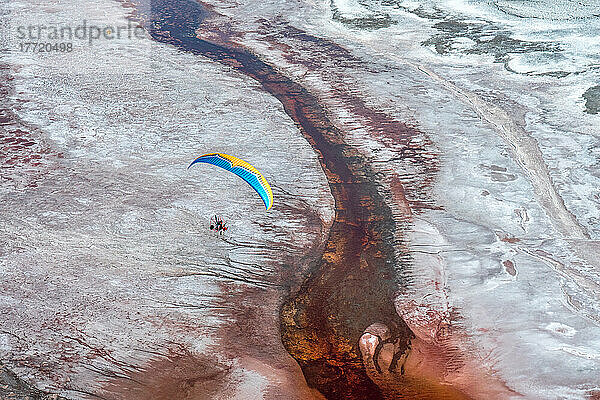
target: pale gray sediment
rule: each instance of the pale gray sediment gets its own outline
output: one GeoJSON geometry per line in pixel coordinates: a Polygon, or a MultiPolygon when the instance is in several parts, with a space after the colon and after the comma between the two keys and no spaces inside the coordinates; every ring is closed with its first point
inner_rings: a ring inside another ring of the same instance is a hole
{"type": "Polygon", "coordinates": [[[5,400],[67,400],[63,397],[59,396],[56,394],[47,393],[39,390],[25,382],[14,373],[0,363],[0,399],[5,400]]]}
{"type": "MultiPolygon", "coordinates": [[[[489,22],[460,20],[421,28],[413,13],[399,24],[377,15],[347,12],[344,2],[299,7],[282,16],[280,10],[286,3],[224,2],[214,6],[223,25],[199,33],[210,41],[229,40],[234,49],[246,48],[309,91],[350,145],[367,160],[396,222],[411,218],[425,245],[410,243],[409,275],[401,262],[396,272],[408,288],[394,305],[419,337],[436,341],[445,328],[466,336],[466,355],[499,369],[493,373],[529,398],[551,398],[558,393],[581,393],[593,389],[598,331],[579,314],[598,324],[597,297],[597,243],[595,183],[593,127],[597,81],[577,82],[578,76],[555,66],[533,78],[526,64],[548,54],[527,59],[528,52],[554,52],[554,46],[529,47],[505,28],[500,32],[489,22]],[[401,120],[426,131],[405,140],[401,120]],[[555,374],[534,366],[526,357],[557,368],[555,374]],[[440,53],[421,47],[430,33],[440,53]],[[488,69],[488,60],[506,62],[488,69]],[[482,56],[472,65],[467,61],[472,55],[482,56]],[[434,262],[422,263],[426,252],[434,262]],[[568,105],[576,102],[577,115],[568,105]]],[[[251,79],[240,79],[234,57],[220,60],[228,66],[220,68],[198,55],[169,52],[160,44],[136,47],[121,42],[125,52],[98,51],[85,54],[104,71],[92,80],[83,64],[68,73],[43,75],[60,63],[44,70],[26,64],[17,78],[21,90],[19,115],[44,128],[39,138],[20,132],[10,150],[27,173],[15,173],[1,191],[10,193],[4,227],[10,246],[0,240],[0,257],[9,257],[5,286],[8,293],[18,293],[18,287],[48,294],[46,315],[61,310],[60,326],[72,340],[55,341],[93,358],[92,362],[64,361],[75,366],[71,387],[77,389],[110,373],[116,377],[107,388],[94,387],[95,394],[110,389],[115,397],[141,393],[133,382],[166,382],[174,376],[199,381],[197,391],[231,397],[251,386],[264,395],[281,397],[307,388],[300,371],[279,343],[277,309],[288,287],[300,283],[304,272],[288,266],[308,264],[320,251],[331,209],[319,195],[327,186],[309,146],[299,146],[302,155],[285,161],[311,172],[306,183],[294,185],[292,176],[281,177],[276,165],[253,150],[249,153],[274,180],[282,224],[257,216],[252,222],[235,213],[236,231],[255,239],[218,243],[209,255],[195,251],[206,238],[196,226],[210,210],[204,206],[222,194],[212,186],[208,196],[176,168],[200,148],[184,147],[190,139],[204,147],[210,130],[235,131],[220,146],[240,139],[262,140],[257,133],[287,130],[282,142],[301,137],[281,107],[251,79]],[[82,336],[64,326],[64,302],[83,303],[90,308],[82,336]],[[64,286],[80,286],[91,281],[108,297],[75,298],[64,286]],[[137,331],[125,338],[110,328],[108,336],[90,327],[112,326],[110,320],[137,331]],[[161,345],[168,340],[193,346],[197,353],[170,353],[161,345]],[[289,257],[261,253],[274,243],[289,243],[289,257]],[[154,353],[129,352],[117,343],[131,340],[154,353]],[[51,211],[37,221],[18,222],[25,214],[33,215],[42,207],[51,211]],[[154,232],[177,247],[163,247],[144,232],[154,232]],[[93,352],[109,351],[119,363],[94,358],[93,352]],[[73,225],[73,241],[52,232],[73,225]],[[143,312],[123,325],[127,307],[143,312]],[[17,270],[26,264],[35,272],[27,278],[17,270]],[[133,371],[141,366],[149,373],[121,374],[123,367],[133,371]],[[45,151],[65,149],[66,161],[45,151]],[[99,232],[97,237],[77,227],[78,222],[99,232]],[[83,269],[62,248],[75,251],[83,269]],[[142,287],[147,295],[146,302],[134,297],[142,287]],[[105,96],[123,91],[116,104],[105,96]],[[92,243],[95,251],[86,253],[81,243],[92,243]],[[207,296],[194,296],[193,288],[201,287],[207,296]],[[180,366],[197,373],[177,375],[180,366]],[[44,197],[26,186],[38,184],[44,197]],[[142,134],[131,118],[148,128],[142,134]],[[301,202],[293,200],[295,193],[306,193],[301,202]],[[58,85],[61,95],[45,89],[58,85]],[[103,124],[127,129],[104,130],[103,124]],[[40,268],[61,263],[67,268],[40,268]],[[131,61],[125,69],[112,65],[131,61]],[[172,189],[183,181],[185,191],[172,189]],[[111,279],[88,278],[98,273],[111,279]],[[147,344],[143,335],[159,341],[147,344]],[[64,201],[82,193],[76,202],[64,201]],[[42,257],[50,251],[57,260],[42,257]],[[182,194],[193,190],[193,200],[182,194]],[[153,262],[166,266],[155,271],[153,262]],[[207,103],[211,112],[199,111],[207,103]],[[37,255],[31,247],[44,247],[37,255]],[[186,125],[180,133],[174,125],[186,125]]],[[[32,338],[34,356],[13,371],[41,388],[50,380],[39,366],[56,358],[44,337],[32,338]]],[[[461,374],[476,395],[482,387],[455,350],[446,364],[456,375],[439,375],[452,380],[461,374]]],[[[39,329],[20,308],[1,298],[13,321],[23,321],[25,328],[10,325],[9,333],[35,332],[39,329]]],[[[363,336],[370,344],[385,341],[389,332],[375,322],[363,336]]],[[[395,237],[398,254],[407,254],[408,244],[399,228],[395,237]]],[[[9,335],[0,335],[2,352],[19,343],[9,335]]],[[[256,147],[278,152],[279,143],[266,141],[256,147]]],[[[72,6],[65,2],[53,11],[53,19],[72,6]]],[[[366,357],[371,379],[379,373],[366,357]]],[[[64,377],[64,365],[57,363],[51,367],[64,377]]],[[[440,356],[440,348],[429,348],[431,355],[440,356]]],[[[86,9],[71,20],[94,12],[86,9]]],[[[54,386],[69,389],[61,381],[54,386]]]]}
{"type": "Polygon", "coordinates": [[[585,104],[586,112],[590,114],[598,114],[600,111],[600,86],[593,86],[586,90],[582,96],[586,100],[585,104]]]}
{"type": "MultiPolygon", "coordinates": [[[[9,97],[14,95],[13,78],[10,64],[1,63],[0,68],[0,97],[2,97],[2,104],[0,104],[0,184],[21,187],[25,185],[31,185],[34,181],[22,177],[24,170],[36,169],[36,164],[42,162],[41,158],[31,159],[33,155],[40,154],[40,146],[28,132],[29,128],[19,120],[13,111],[9,97]]],[[[26,382],[8,368],[4,363],[0,362],[0,399],[63,400],[64,398],[55,394],[43,392],[26,382]]],[[[12,335],[0,328],[0,335],[12,335]]]]}
{"type": "MultiPolygon", "coordinates": [[[[11,180],[2,181],[0,239],[0,327],[0,356],[4,365],[21,378],[13,386],[29,382],[36,387],[72,399],[99,396],[112,399],[159,398],[156,389],[167,399],[191,382],[200,399],[208,393],[224,399],[249,397],[257,393],[275,398],[306,398],[310,393],[294,360],[285,352],[277,330],[280,299],[301,272],[289,266],[320,247],[333,214],[333,202],[316,156],[277,101],[262,91],[256,82],[226,67],[147,39],[79,45],[74,53],[42,57],[20,54],[10,56],[15,92],[11,111],[36,129],[29,139],[9,146],[8,155],[23,164],[11,180]],[[215,151],[236,154],[258,167],[268,178],[276,195],[276,206],[266,214],[261,201],[241,179],[209,166],[187,170],[190,161],[201,153],[215,151]],[[229,236],[222,240],[209,232],[207,222],[215,212],[229,221],[229,236]],[[26,161],[41,142],[32,162],[26,161]],[[90,64],[98,73],[89,73],[90,64]]],[[[86,3],[62,2],[49,10],[17,1],[10,3],[38,23],[82,20],[91,16],[126,26],[128,10],[116,2],[86,3]]]]}
{"type": "Polygon", "coordinates": [[[537,143],[522,126],[515,121],[507,112],[500,107],[487,101],[468,90],[459,87],[427,67],[403,60],[428,76],[453,93],[459,99],[472,107],[482,119],[489,123],[494,129],[506,142],[511,150],[515,160],[522,168],[534,189],[538,202],[545,210],[556,230],[566,238],[578,240],[590,238],[587,231],[567,208],[564,201],[552,181],[547,166],[537,143]]]}

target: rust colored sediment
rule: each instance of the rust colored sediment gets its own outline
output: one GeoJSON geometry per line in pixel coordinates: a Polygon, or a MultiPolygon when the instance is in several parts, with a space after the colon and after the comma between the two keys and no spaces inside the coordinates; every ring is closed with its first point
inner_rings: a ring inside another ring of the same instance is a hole
{"type": "MultiPolygon", "coordinates": [[[[378,386],[368,376],[357,343],[367,327],[376,322],[385,324],[389,328],[397,346],[398,361],[407,359],[401,356],[409,352],[414,335],[397,313],[392,300],[398,287],[394,268],[400,263],[392,246],[396,229],[391,210],[378,190],[375,175],[370,166],[357,150],[345,143],[343,135],[332,123],[315,97],[299,84],[293,81],[248,51],[229,41],[226,33],[212,31],[205,37],[196,36],[195,32],[207,15],[207,10],[196,3],[179,0],[153,0],[150,15],[139,15],[154,40],[173,45],[183,51],[203,56],[232,68],[258,81],[266,91],[278,99],[317,154],[335,200],[335,217],[323,255],[312,265],[309,276],[296,293],[290,296],[281,309],[281,338],[287,350],[299,363],[309,386],[316,388],[328,399],[363,399],[404,398],[410,392],[410,398],[467,398],[453,389],[446,389],[438,384],[408,377],[385,387],[378,386]]],[[[403,371],[401,362],[397,362],[396,371],[403,371]]]]}
{"type": "Polygon", "coordinates": [[[436,390],[422,381],[406,380],[403,385],[383,389],[374,384],[366,373],[357,344],[365,329],[374,322],[382,322],[393,330],[392,336],[399,339],[400,354],[408,350],[413,334],[396,312],[392,299],[397,288],[394,269],[397,262],[391,245],[395,228],[391,211],[378,191],[373,172],[362,156],[353,148],[344,143],[342,134],[330,121],[314,97],[302,87],[271,68],[256,68],[254,59],[250,64],[234,56],[242,52],[237,49],[218,60],[239,70],[259,81],[267,91],[280,100],[286,112],[296,123],[319,156],[319,160],[326,174],[336,206],[336,214],[323,255],[315,264],[309,277],[299,290],[284,303],[281,310],[281,328],[282,340],[287,350],[299,363],[309,385],[315,387],[329,399],[382,399],[390,396],[401,398],[404,393],[410,393],[414,398],[461,398],[453,389],[445,390],[437,385],[436,390]]]}
{"type": "Polygon", "coordinates": [[[372,172],[359,153],[343,142],[342,135],[330,122],[321,106],[305,89],[270,68],[255,70],[240,60],[233,63],[229,57],[222,61],[233,67],[242,64],[241,71],[260,81],[265,89],[280,100],[289,116],[294,120],[319,156],[320,162],[327,176],[336,205],[336,214],[323,255],[314,266],[311,275],[298,292],[283,305],[281,312],[281,330],[283,343],[290,354],[298,361],[309,384],[331,399],[383,399],[382,391],[367,376],[357,344],[364,330],[373,322],[382,322],[395,330],[394,336],[400,337],[406,350],[412,334],[396,312],[392,300],[397,287],[394,271],[395,261],[391,245],[394,227],[391,212],[378,192],[372,172]]]}

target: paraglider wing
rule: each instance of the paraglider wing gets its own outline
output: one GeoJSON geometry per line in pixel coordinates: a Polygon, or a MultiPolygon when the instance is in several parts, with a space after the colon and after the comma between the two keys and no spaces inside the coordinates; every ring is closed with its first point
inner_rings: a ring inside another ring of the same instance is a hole
{"type": "Polygon", "coordinates": [[[215,165],[233,173],[245,180],[261,197],[267,210],[271,209],[273,202],[273,197],[271,188],[264,176],[254,167],[245,161],[233,156],[222,153],[209,153],[196,158],[188,167],[188,168],[197,163],[205,163],[215,165]]]}

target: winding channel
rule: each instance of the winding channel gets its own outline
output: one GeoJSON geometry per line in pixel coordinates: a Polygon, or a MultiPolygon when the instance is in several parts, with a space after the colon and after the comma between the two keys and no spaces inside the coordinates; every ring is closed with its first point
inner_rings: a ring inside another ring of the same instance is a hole
{"type": "MultiPolygon", "coordinates": [[[[300,365],[309,386],[316,388],[328,399],[365,399],[402,398],[406,388],[384,389],[376,385],[367,375],[357,343],[367,327],[376,322],[385,324],[389,328],[398,350],[389,368],[401,370],[401,361],[410,348],[410,343],[414,335],[396,312],[392,299],[399,286],[395,276],[395,268],[401,261],[397,259],[392,245],[396,228],[391,210],[378,190],[374,172],[358,151],[344,142],[343,134],[332,123],[315,97],[304,88],[246,50],[225,41],[218,44],[198,37],[195,30],[210,13],[201,4],[188,0],[154,0],[146,7],[136,7],[140,18],[155,41],[170,44],[183,51],[205,57],[228,66],[258,81],[266,91],[278,99],[317,154],[335,200],[335,217],[323,254],[311,266],[309,275],[296,293],[292,293],[282,306],[280,316],[281,337],[287,351],[300,365]]],[[[411,398],[431,398],[426,395],[411,398]]]]}

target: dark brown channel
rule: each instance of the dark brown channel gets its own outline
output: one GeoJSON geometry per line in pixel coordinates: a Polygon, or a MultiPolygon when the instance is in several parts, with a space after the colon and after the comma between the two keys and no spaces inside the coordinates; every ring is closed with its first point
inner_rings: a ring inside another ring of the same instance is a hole
{"type": "MultiPolygon", "coordinates": [[[[308,277],[296,292],[291,294],[281,307],[281,338],[288,352],[300,365],[309,386],[316,388],[328,399],[439,398],[431,395],[431,389],[411,387],[409,391],[417,396],[405,397],[400,384],[391,390],[378,387],[368,376],[362,361],[358,342],[367,327],[376,322],[387,324],[397,342],[398,358],[409,349],[413,334],[397,313],[392,300],[399,284],[394,270],[401,261],[396,258],[393,247],[395,226],[391,210],[379,192],[374,172],[365,158],[354,148],[344,141],[344,135],[332,123],[323,107],[306,89],[248,51],[228,42],[226,37],[219,36],[218,43],[197,37],[196,30],[209,13],[200,3],[188,0],[154,0],[145,6],[137,7],[143,15],[138,15],[154,40],[171,44],[184,51],[200,55],[229,66],[258,81],[265,91],[277,98],[317,154],[335,200],[335,218],[322,256],[313,263],[308,277]]],[[[392,364],[391,368],[402,371],[402,365],[392,364]]]]}
{"type": "Polygon", "coordinates": [[[396,261],[392,247],[394,226],[391,211],[378,192],[373,172],[362,156],[353,148],[344,143],[341,133],[334,127],[317,101],[304,88],[273,70],[268,73],[247,74],[260,81],[264,88],[282,102],[286,112],[297,124],[318,155],[335,201],[335,217],[323,255],[314,263],[309,276],[298,292],[292,295],[284,304],[281,311],[281,330],[282,340],[288,352],[298,361],[309,384],[315,387],[329,399],[374,399],[383,398],[379,389],[368,377],[362,363],[358,341],[365,329],[374,322],[381,322],[396,329],[393,335],[402,337],[407,349],[411,333],[396,312],[392,300],[398,284],[395,280],[394,268],[396,261]]]}

